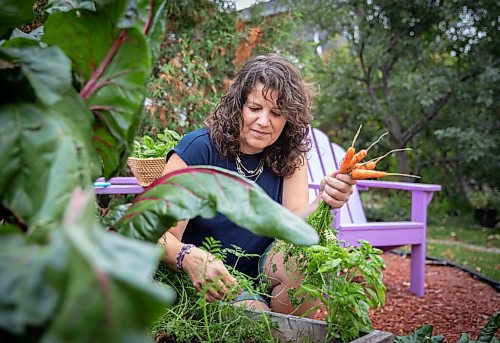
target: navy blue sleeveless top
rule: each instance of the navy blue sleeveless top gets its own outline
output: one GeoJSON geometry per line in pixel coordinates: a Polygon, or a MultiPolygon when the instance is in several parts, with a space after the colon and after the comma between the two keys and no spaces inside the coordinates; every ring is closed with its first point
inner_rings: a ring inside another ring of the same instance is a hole
{"type": "MultiPolygon", "coordinates": [[[[219,213],[215,218],[209,219],[198,217],[194,218],[189,221],[182,238],[182,243],[189,243],[200,246],[205,237],[212,237],[220,241],[223,248],[231,248],[233,244],[241,248],[248,254],[255,254],[262,255],[273,239],[256,235],[245,229],[232,223],[227,217],[219,213]]],[[[235,161],[220,157],[215,147],[211,142],[207,128],[202,128],[186,134],[173,150],[188,166],[197,165],[209,165],[221,167],[236,172],[236,166],[235,161]]],[[[278,176],[271,170],[265,168],[256,183],[273,199],[282,204],[283,177],[278,176]]],[[[240,258],[236,266],[236,256],[228,253],[225,264],[232,266],[251,277],[255,277],[259,274],[258,269],[259,257],[240,258]]],[[[251,155],[240,153],[241,160],[246,169],[251,170],[256,168],[264,153],[260,153],[251,155]]]]}

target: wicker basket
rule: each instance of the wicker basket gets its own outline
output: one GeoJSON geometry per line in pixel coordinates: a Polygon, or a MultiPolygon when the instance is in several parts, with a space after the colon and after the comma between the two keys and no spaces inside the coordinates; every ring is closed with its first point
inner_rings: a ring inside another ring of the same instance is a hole
{"type": "Polygon", "coordinates": [[[165,158],[140,158],[128,157],[127,163],[133,174],[137,178],[138,184],[144,187],[147,187],[159,178],[160,178],[164,169],[166,162],[165,158]]]}

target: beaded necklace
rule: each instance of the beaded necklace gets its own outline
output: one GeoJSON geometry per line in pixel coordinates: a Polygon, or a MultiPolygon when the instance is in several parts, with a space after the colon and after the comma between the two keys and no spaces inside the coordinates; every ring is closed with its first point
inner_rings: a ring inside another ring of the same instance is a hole
{"type": "Polygon", "coordinates": [[[240,158],[239,153],[236,157],[236,167],[237,171],[239,174],[256,182],[262,173],[264,168],[264,160],[265,159],[261,158],[257,166],[254,170],[250,170],[245,167],[240,158]]]}

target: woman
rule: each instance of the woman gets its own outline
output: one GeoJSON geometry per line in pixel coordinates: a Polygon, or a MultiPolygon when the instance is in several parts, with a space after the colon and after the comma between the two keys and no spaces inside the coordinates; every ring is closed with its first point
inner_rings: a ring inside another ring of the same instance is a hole
{"type": "MultiPolygon", "coordinates": [[[[308,204],[308,188],[305,155],[310,147],[308,139],[308,126],[311,121],[311,87],[303,81],[297,69],[287,59],[275,54],[251,58],[241,69],[214,112],[205,122],[206,127],[187,134],[168,156],[164,174],[191,165],[212,165],[235,171],[254,181],[265,190],[270,197],[304,219],[316,209],[321,199],[333,208],[340,208],[349,198],[355,181],[348,176],[335,172],[323,179],[320,195],[314,202],[308,204]]],[[[186,272],[198,290],[212,283],[206,294],[207,301],[223,300],[229,286],[236,286],[236,281],[230,274],[222,262],[198,247],[205,237],[211,236],[221,242],[223,247],[239,246],[247,253],[262,256],[260,264],[258,258],[239,259],[236,269],[252,277],[262,273],[269,277],[271,298],[270,302],[242,291],[236,301],[259,310],[270,310],[283,313],[302,314],[315,304],[303,304],[297,309],[290,304],[287,290],[291,287],[297,288],[300,283],[300,278],[290,277],[284,269],[282,256],[267,254],[268,248],[273,242],[272,238],[258,236],[233,224],[222,214],[213,219],[196,218],[180,222],[166,233],[162,242],[166,247],[165,262],[172,267],[186,272]]],[[[226,264],[234,265],[236,258],[228,254],[226,264]]]]}

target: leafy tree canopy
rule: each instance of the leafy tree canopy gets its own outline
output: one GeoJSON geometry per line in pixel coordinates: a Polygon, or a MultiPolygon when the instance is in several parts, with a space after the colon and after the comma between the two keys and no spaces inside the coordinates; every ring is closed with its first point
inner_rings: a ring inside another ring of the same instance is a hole
{"type": "Polygon", "coordinates": [[[383,149],[407,147],[415,148],[410,154],[398,154],[397,166],[387,165],[402,172],[409,172],[424,175],[424,181],[445,184],[445,192],[451,194],[461,191],[463,195],[474,189],[498,190],[500,183],[500,158],[497,153],[500,136],[499,114],[495,99],[498,95],[499,83],[499,4],[495,1],[428,1],[420,0],[396,3],[389,1],[320,1],[306,0],[293,2],[292,8],[301,13],[304,21],[318,30],[324,38],[322,44],[324,52],[314,69],[315,79],[322,89],[317,105],[318,122],[338,142],[349,142],[361,122],[365,134],[360,136],[360,144],[369,144],[362,139],[374,137],[388,129],[391,140],[379,145],[383,149]]]}

